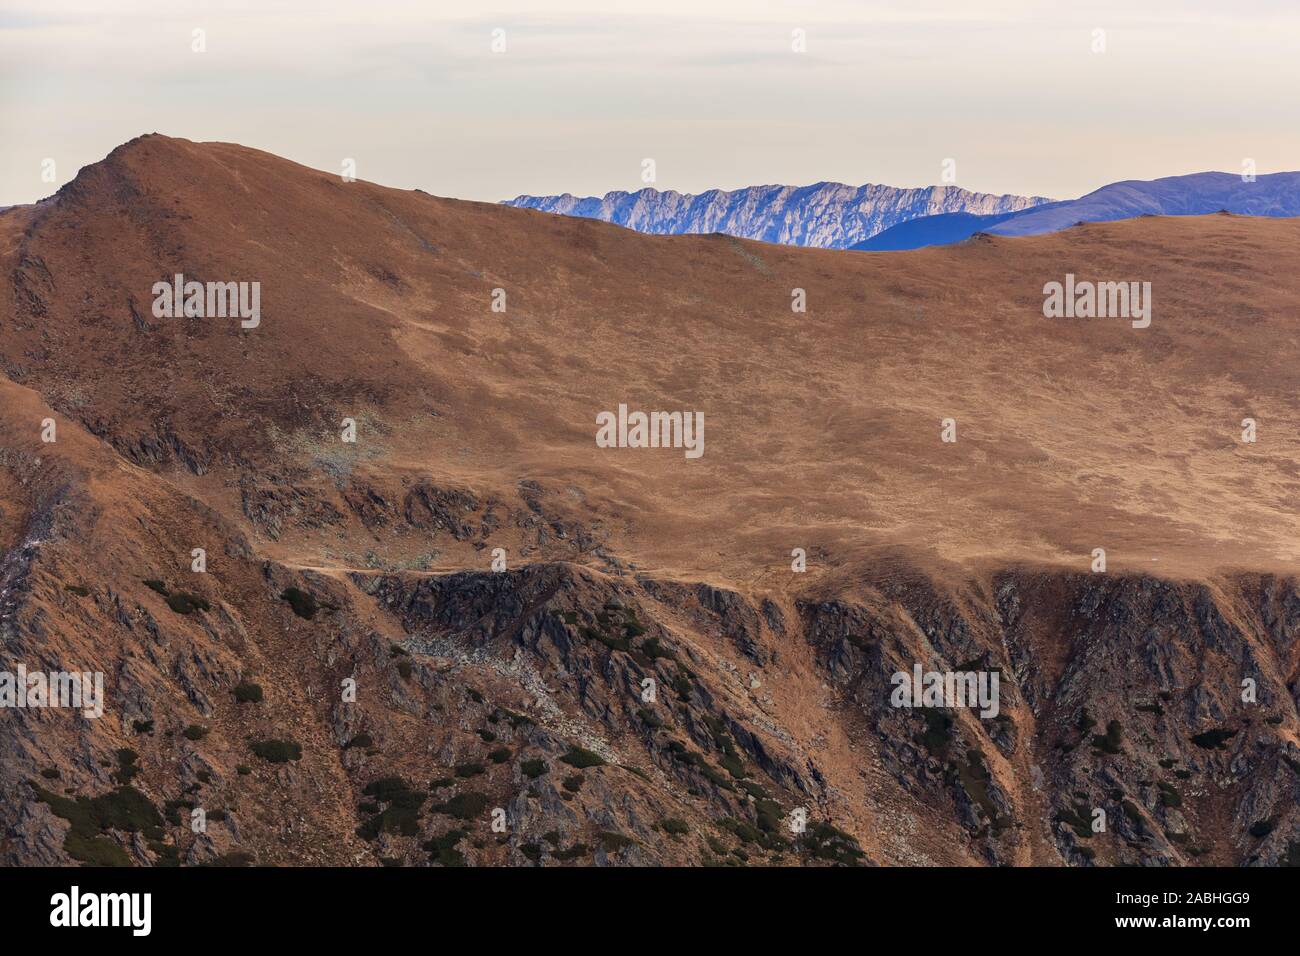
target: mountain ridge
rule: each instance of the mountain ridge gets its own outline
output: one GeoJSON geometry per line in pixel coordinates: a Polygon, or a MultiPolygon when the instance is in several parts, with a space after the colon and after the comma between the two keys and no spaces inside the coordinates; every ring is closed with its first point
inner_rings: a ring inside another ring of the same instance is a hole
{"type": "Polygon", "coordinates": [[[1003,236],[1030,236],[1059,231],[1083,222],[1104,222],[1153,215],[1204,215],[1224,211],[1235,214],[1277,218],[1300,217],[1300,171],[1258,175],[1253,181],[1245,181],[1239,174],[1206,172],[1148,180],[1126,180],[1108,184],[1075,200],[1059,201],[997,217],[983,217],[962,222],[927,216],[897,225],[851,247],[869,251],[904,250],[961,241],[979,232],[1003,236]]]}
{"type": "Polygon", "coordinates": [[[650,234],[698,234],[716,232],[755,240],[821,248],[844,248],[908,219],[935,212],[973,211],[985,213],[1015,211],[1046,202],[1044,198],[979,193],[945,185],[909,188],[870,184],[856,186],[824,181],[804,186],[772,184],[690,194],[648,187],[634,192],[612,191],[600,197],[521,195],[503,205],[602,220],[650,234]]]}
{"type": "Polygon", "coordinates": [[[0,213],[0,630],[7,661],[103,672],[109,699],[103,720],[22,708],[0,720],[0,859],[4,864],[663,865],[1277,865],[1300,857],[1296,470],[1300,279],[1290,267],[1300,222],[1215,216],[1143,219],[876,257],[719,236],[646,236],[608,224],[355,183],[241,146],[146,137],[86,168],[49,202],[0,213]],[[1066,274],[1150,278],[1156,301],[1151,326],[1043,318],[1041,284],[1066,274]],[[674,449],[598,448],[595,415],[622,404],[704,412],[708,449],[694,461],[674,449]],[[262,282],[262,322],[154,315],[150,289],[178,273],[201,280],[262,282]],[[891,705],[892,680],[916,668],[1001,675],[1000,713],[891,705]],[[1259,418],[1259,442],[1240,441],[1242,416],[1259,418]],[[790,311],[793,287],[807,291],[807,314],[790,311]]]}

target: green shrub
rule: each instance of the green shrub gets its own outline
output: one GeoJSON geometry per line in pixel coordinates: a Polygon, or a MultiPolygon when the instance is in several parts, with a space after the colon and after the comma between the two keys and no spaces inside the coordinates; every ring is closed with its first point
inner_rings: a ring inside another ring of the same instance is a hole
{"type": "Polygon", "coordinates": [[[666,818],[660,822],[660,828],[665,832],[671,835],[683,835],[689,832],[689,828],[686,822],[678,818],[666,818]]]}
{"type": "Polygon", "coordinates": [[[112,775],[112,779],[119,784],[124,785],[128,784],[141,770],[135,765],[139,755],[130,748],[122,748],[116,751],[118,770],[112,775]]]}
{"type": "Polygon", "coordinates": [[[434,806],[433,810],[438,813],[447,815],[460,819],[467,820],[480,815],[488,805],[489,799],[484,793],[470,792],[458,794],[446,802],[434,806]]]}
{"type": "Polygon", "coordinates": [[[270,739],[271,740],[254,741],[251,745],[251,749],[256,756],[271,763],[284,763],[301,759],[302,753],[301,745],[296,742],[288,740],[270,739]]]}
{"type": "Polygon", "coordinates": [[[847,865],[859,865],[866,855],[860,850],[857,840],[850,835],[838,829],[828,822],[821,822],[807,828],[802,837],[802,845],[814,858],[847,865]]]}
{"type": "Polygon", "coordinates": [[[485,768],[482,763],[474,762],[456,765],[454,772],[456,777],[463,778],[469,778],[485,773],[485,768]]]}
{"type": "Polygon", "coordinates": [[[188,592],[175,592],[167,596],[165,600],[168,606],[175,612],[182,615],[188,615],[197,610],[210,611],[210,604],[203,598],[188,592]]]}
{"type": "Polygon", "coordinates": [[[542,759],[530,759],[521,762],[520,767],[522,774],[531,779],[535,779],[548,772],[548,768],[542,759]]]}
{"type": "Polygon", "coordinates": [[[400,776],[389,776],[372,781],[363,790],[363,794],[372,798],[372,804],[362,806],[363,811],[375,813],[372,817],[361,825],[356,832],[362,839],[373,840],[381,833],[399,833],[406,836],[415,836],[419,831],[419,811],[428,797],[411,789],[407,782],[400,776]],[[387,807],[376,813],[368,808],[387,803],[387,807]]]}
{"type": "Polygon", "coordinates": [[[574,774],[565,778],[562,784],[565,790],[572,793],[580,791],[583,785],[584,779],[581,774],[574,774]]]}
{"type": "Polygon", "coordinates": [[[1094,735],[1092,739],[1092,745],[1098,752],[1111,755],[1117,755],[1121,753],[1122,727],[1119,721],[1113,720],[1107,724],[1107,733],[1103,735],[1094,735]]]}
{"type": "Polygon", "coordinates": [[[154,729],[154,720],[133,720],[132,724],[133,732],[138,735],[141,734],[151,734],[154,729]]]}
{"type": "Polygon", "coordinates": [[[508,762],[512,756],[512,751],[506,747],[500,747],[491,751],[488,756],[491,761],[496,764],[502,764],[508,762]]]}
{"type": "Polygon", "coordinates": [[[953,738],[952,728],[955,720],[947,711],[937,708],[920,708],[920,714],[926,725],[918,740],[931,755],[941,759],[946,755],[947,749],[953,738]]]}
{"type": "Polygon", "coordinates": [[[183,736],[187,739],[193,741],[198,741],[204,739],[209,733],[209,729],[201,726],[192,724],[187,726],[183,732],[183,736]]]}
{"type": "Polygon", "coordinates": [[[591,751],[576,745],[570,745],[569,751],[559,760],[576,768],[581,769],[605,765],[606,761],[597,754],[591,751]]]}
{"type": "Polygon", "coordinates": [[[72,584],[64,584],[65,590],[79,597],[84,597],[89,596],[90,590],[84,586],[72,584]]]}
{"type": "Polygon", "coordinates": [[[259,703],[263,701],[263,689],[257,683],[242,682],[234,687],[234,696],[237,703],[259,703]]]}
{"type": "Polygon", "coordinates": [[[464,855],[456,848],[458,843],[468,835],[464,829],[453,829],[442,835],[434,838],[423,844],[423,848],[430,853],[431,860],[445,867],[460,867],[465,865],[464,855]]]}
{"type": "Polygon", "coordinates": [[[374,741],[371,735],[362,731],[349,740],[343,745],[343,749],[347,749],[360,748],[367,749],[374,746],[374,741]]]}
{"type": "Polygon", "coordinates": [[[93,866],[130,866],[130,858],[118,845],[100,835],[111,830],[132,833],[150,831],[162,824],[163,818],[145,795],[129,786],[122,786],[113,791],[93,798],[81,796],[71,800],[36,787],[37,799],[45,803],[55,815],[69,822],[70,827],[64,841],[64,850],[73,858],[93,866]]]}
{"type": "Polygon", "coordinates": [[[1226,749],[1227,742],[1239,732],[1225,728],[1217,728],[1191,737],[1193,743],[1200,748],[1209,750],[1226,749]]]}

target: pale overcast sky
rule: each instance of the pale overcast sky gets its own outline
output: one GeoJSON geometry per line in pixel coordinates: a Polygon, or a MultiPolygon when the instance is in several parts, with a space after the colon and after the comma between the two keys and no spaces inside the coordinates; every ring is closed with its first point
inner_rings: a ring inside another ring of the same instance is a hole
{"type": "Polygon", "coordinates": [[[939,182],[944,158],[956,159],[957,184],[970,189],[1071,198],[1111,181],[1219,169],[1237,172],[1249,156],[1262,172],[1300,169],[1300,5],[1294,0],[1036,0],[534,0],[363,0],[293,3],[280,0],[0,0],[0,206],[46,196],[120,143],[149,130],[200,140],[236,141],[323,169],[340,170],[343,157],[355,157],[359,178],[443,195],[495,201],[522,193],[596,194],[639,187],[642,158],[655,158],[659,188],[691,192],[764,183],[805,184],[821,180],[913,186],[939,182]],[[56,183],[41,182],[42,160],[55,159],[56,183]],[[192,52],[194,29],[206,31],[206,53],[192,52]],[[806,53],[791,50],[794,30],[806,31],[806,53]],[[505,30],[505,53],[490,49],[495,29],[505,30]],[[1105,53],[1093,53],[1095,30],[1105,30],[1105,53]]]}

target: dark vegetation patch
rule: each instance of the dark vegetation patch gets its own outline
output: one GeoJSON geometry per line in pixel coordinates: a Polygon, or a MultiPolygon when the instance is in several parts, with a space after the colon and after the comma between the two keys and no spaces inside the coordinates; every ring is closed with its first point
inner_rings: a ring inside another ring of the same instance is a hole
{"type": "Polygon", "coordinates": [[[71,824],[62,847],[74,859],[93,866],[130,866],[130,858],[122,848],[104,835],[110,831],[133,833],[147,831],[158,832],[164,819],[144,794],[130,786],[122,786],[111,792],[92,798],[81,796],[71,799],[56,795],[36,786],[37,799],[49,806],[53,813],[71,824]]]}
{"type": "Polygon", "coordinates": [[[917,741],[934,757],[942,759],[946,756],[947,750],[953,739],[953,729],[954,719],[950,713],[940,708],[919,708],[919,713],[926,726],[917,737],[917,741]]]}
{"type": "Polygon", "coordinates": [[[1010,825],[1010,821],[1000,816],[997,807],[990,794],[989,788],[992,778],[985,764],[983,752],[976,748],[968,750],[966,762],[954,764],[956,778],[973,803],[977,805],[989,822],[991,830],[996,834],[1010,825]]]}
{"type": "MultiPolygon", "coordinates": [[[[610,649],[629,653],[633,650],[632,641],[646,633],[646,629],[637,618],[635,611],[620,605],[606,604],[595,616],[595,626],[587,625],[578,625],[578,633],[583,639],[599,643],[610,649]]],[[[566,612],[561,616],[568,626],[576,626],[579,618],[575,612],[566,612]]]]}
{"type": "Polygon", "coordinates": [[[116,751],[117,771],[111,775],[114,782],[124,786],[130,783],[141,770],[137,765],[138,756],[137,752],[130,748],[121,748],[116,751]]]}
{"type": "Polygon", "coordinates": [[[456,846],[469,834],[465,829],[453,829],[442,835],[433,838],[425,843],[422,848],[429,852],[432,861],[446,867],[460,867],[465,866],[465,856],[456,846]]]}
{"type": "Polygon", "coordinates": [[[679,741],[673,740],[668,742],[668,748],[674,760],[687,765],[693,767],[711,783],[723,790],[734,791],[735,787],[729,779],[709,764],[702,754],[690,750],[679,741]]]}
{"type": "Polygon", "coordinates": [[[590,852],[590,848],[584,843],[579,842],[566,849],[561,850],[557,849],[552,852],[552,857],[557,860],[564,862],[568,862],[583,856],[590,852]]]}
{"type": "Polygon", "coordinates": [[[594,752],[576,745],[570,745],[568,752],[560,758],[561,761],[574,767],[580,769],[605,765],[606,761],[594,752]]]}
{"type": "Polygon", "coordinates": [[[454,795],[449,801],[432,806],[434,812],[454,817],[458,819],[467,820],[480,815],[487,806],[489,799],[486,794],[471,791],[454,795]]]}
{"type": "Polygon", "coordinates": [[[1066,824],[1080,839],[1090,839],[1093,835],[1089,819],[1090,811],[1086,804],[1078,803],[1074,807],[1056,811],[1053,820],[1066,824]]]}
{"type": "Polygon", "coordinates": [[[413,836],[419,833],[419,812],[427,797],[413,790],[401,776],[390,776],[373,781],[363,789],[363,794],[372,798],[372,806],[387,804],[382,810],[376,812],[357,829],[357,835],[366,840],[373,840],[381,833],[398,833],[405,836],[413,836]]]}
{"type": "Polygon", "coordinates": [[[255,755],[271,763],[284,763],[301,759],[302,753],[301,745],[291,740],[270,739],[252,742],[250,746],[255,755]]]}
{"type": "Polygon", "coordinates": [[[1217,728],[1192,736],[1192,742],[1198,747],[1208,750],[1217,750],[1226,749],[1227,742],[1239,732],[1225,728],[1217,728]]]}
{"type": "Polygon", "coordinates": [[[210,611],[210,604],[206,599],[188,592],[173,592],[166,597],[166,604],[175,612],[182,615],[188,615],[197,610],[210,611]]]}
{"type": "Polygon", "coordinates": [[[236,702],[241,703],[259,703],[263,701],[264,697],[262,687],[256,683],[242,682],[236,685],[233,692],[236,702]]]}
{"type": "Polygon", "coordinates": [[[280,595],[280,599],[288,603],[294,614],[309,621],[324,607],[335,609],[332,605],[325,605],[319,602],[313,594],[296,587],[291,586],[284,588],[280,595]]]}
{"type": "Polygon", "coordinates": [[[1122,753],[1122,726],[1118,720],[1111,720],[1107,725],[1107,732],[1103,735],[1094,735],[1091,741],[1095,754],[1117,755],[1122,753]]]}
{"type": "Polygon", "coordinates": [[[515,713],[505,709],[496,709],[489,718],[490,722],[496,723],[503,719],[507,721],[513,731],[521,728],[533,725],[533,720],[527,716],[515,713]]]}
{"type": "Polygon", "coordinates": [[[801,843],[806,852],[815,859],[853,866],[861,865],[865,857],[856,839],[828,822],[819,822],[807,828],[802,838],[801,843]]]}

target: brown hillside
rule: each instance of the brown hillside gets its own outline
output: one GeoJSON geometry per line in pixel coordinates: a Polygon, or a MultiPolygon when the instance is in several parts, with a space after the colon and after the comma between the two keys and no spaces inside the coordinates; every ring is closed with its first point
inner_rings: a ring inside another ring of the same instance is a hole
{"type": "Polygon", "coordinates": [[[139,865],[247,853],[265,863],[788,862],[962,863],[1275,862],[1290,853],[1296,786],[1297,468],[1300,452],[1297,221],[1229,217],[1149,218],[907,253],[867,254],[775,246],[720,237],[653,237],[594,222],[351,183],[254,150],[147,135],[121,147],[45,202],[0,213],[0,626],[9,663],[104,670],[110,702],[98,722],[49,711],[8,711],[0,739],[0,857],[11,863],[87,859],[56,799],[114,793],[123,747],[136,753],[134,785],[175,822],[194,804],[226,813],[198,837],[178,821],[136,838],[114,828],[96,837],[139,865]],[[1003,719],[957,711],[939,721],[888,706],[890,673],[924,667],[1000,669],[1003,719]],[[1044,319],[1042,286],[1070,272],[1082,279],[1150,281],[1155,317],[1140,331],[1122,319],[1044,319]],[[235,318],[154,318],[151,287],[179,272],[188,279],[261,283],[261,325],[245,330],[235,318]],[[596,414],[618,407],[704,413],[705,453],[596,447],[596,414]],[[302,758],[271,764],[249,749],[266,738],[297,741],[302,758]],[[782,821],[796,806],[832,826],[791,841],[782,821]],[[204,598],[209,608],[180,613],[143,580],[204,598]],[[313,594],[322,608],[306,620],[280,596],[290,586],[313,594]],[[1069,820],[1104,807],[1109,831],[1083,837],[1069,820]],[[395,775],[409,788],[390,803],[364,788],[395,775]],[[607,762],[581,770],[560,761],[579,745],[607,762]],[[1191,740],[1214,728],[1234,731],[1218,749],[1191,740]],[[235,702],[240,682],[261,686],[262,702],[235,702]],[[208,573],[189,571],[193,547],[208,550],[208,573]],[[791,549],[807,550],[808,573],[791,573],[791,549]],[[1258,684],[1258,704],[1239,700],[1242,677],[1258,684]],[[1107,574],[1089,573],[1095,547],[1107,550],[1107,574]],[[646,676],[659,682],[653,707],[638,696],[646,676]],[[507,810],[508,832],[490,830],[491,808],[507,810]],[[358,679],[358,702],[338,699],[346,677],[358,679]],[[1258,421],[1258,443],[1240,441],[1245,417],[1258,421]],[[490,571],[494,548],[506,548],[509,571],[490,571]],[[58,442],[41,443],[44,418],[57,420],[58,442]],[[806,290],[807,314],[791,312],[792,289],[806,290]],[[942,419],[956,419],[957,442],[940,441],[942,419]],[[358,423],[355,444],[339,440],[345,417],[358,423]]]}

